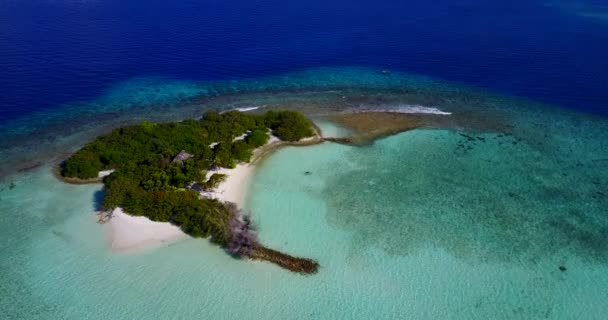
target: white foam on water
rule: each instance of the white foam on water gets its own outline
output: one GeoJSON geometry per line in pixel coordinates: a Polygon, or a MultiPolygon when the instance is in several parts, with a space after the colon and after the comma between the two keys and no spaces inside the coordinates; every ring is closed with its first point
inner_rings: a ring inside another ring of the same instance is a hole
{"type": "Polygon", "coordinates": [[[410,114],[428,114],[447,115],[451,115],[451,112],[447,112],[442,110],[437,107],[431,107],[420,105],[416,105],[402,104],[402,105],[382,107],[372,108],[366,108],[354,110],[354,112],[388,112],[410,114]]]}

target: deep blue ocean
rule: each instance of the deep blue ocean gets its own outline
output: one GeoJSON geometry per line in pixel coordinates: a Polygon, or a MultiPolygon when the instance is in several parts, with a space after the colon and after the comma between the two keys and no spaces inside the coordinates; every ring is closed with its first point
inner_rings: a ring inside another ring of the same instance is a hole
{"type": "Polygon", "coordinates": [[[605,1],[514,0],[509,1],[453,0],[425,1],[365,0],[355,2],[342,0],[320,1],[237,0],[233,1],[83,0],[1,0],[0,8],[0,124],[23,117],[36,110],[51,110],[67,103],[92,100],[113,84],[138,77],[163,77],[188,81],[253,78],[321,67],[357,66],[407,72],[470,85],[493,91],[601,114],[608,113],[608,7],[605,1]]]}

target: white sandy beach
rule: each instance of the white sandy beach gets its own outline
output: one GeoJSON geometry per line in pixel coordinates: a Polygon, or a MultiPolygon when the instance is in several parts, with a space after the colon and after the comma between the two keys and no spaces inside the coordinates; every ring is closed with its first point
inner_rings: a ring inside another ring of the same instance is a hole
{"type": "MultiPolygon", "coordinates": [[[[208,171],[207,174],[206,179],[210,178],[212,174],[216,173],[228,175],[227,176],[226,180],[219,185],[213,192],[201,192],[201,195],[208,198],[217,199],[224,202],[231,202],[236,203],[239,208],[243,208],[246,198],[246,193],[250,177],[254,171],[256,165],[248,163],[238,163],[234,169],[223,168],[213,171],[208,171]]],[[[270,145],[276,144],[282,141],[274,135],[270,134],[270,138],[264,147],[259,148],[255,150],[252,160],[258,157],[262,149],[270,145]]],[[[234,141],[241,139],[245,136],[236,137],[234,141]]]]}
{"type": "MultiPolygon", "coordinates": [[[[171,243],[181,240],[189,238],[189,236],[182,232],[180,228],[169,223],[152,221],[146,217],[128,215],[120,208],[113,210],[112,217],[108,223],[110,229],[109,240],[112,251],[118,253],[134,253],[149,249],[165,246],[171,243]]],[[[221,173],[227,175],[227,179],[223,182],[212,192],[201,192],[202,196],[215,199],[226,202],[227,201],[236,203],[241,209],[244,204],[248,182],[249,178],[253,172],[255,166],[247,164],[239,164],[233,169],[222,168],[216,171],[211,171],[207,173],[208,177],[214,173],[221,173]]]]}
{"type": "Polygon", "coordinates": [[[128,215],[120,208],[116,208],[112,213],[112,217],[108,223],[110,229],[109,240],[112,251],[118,253],[131,253],[165,245],[188,237],[180,228],[169,223],[154,222],[146,217],[128,215]]]}
{"type": "Polygon", "coordinates": [[[215,171],[211,171],[207,172],[207,180],[213,173],[226,174],[227,176],[226,180],[219,185],[216,189],[210,192],[200,192],[203,197],[215,199],[225,202],[232,202],[237,204],[239,208],[243,207],[245,200],[249,178],[254,170],[254,166],[249,164],[239,164],[233,169],[221,168],[215,171]]]}
{"type": "MultiPolygon", "coordinates": [[[[145,217],[138,217],[129,215],[120,208],[116,208],[113,213],[113,216],[107,224],[110,229],[109,236],[109,240],[112,251],[118,253],[134,253],[149,249],[165,246],[171,243],[188,238],[189,236],[182,232],[180,228],[169,223],[155,222],[145,217]]],[[[233,202],[242,208],[244,204],[249,179],[254,170],[254,165],[246,164],[239,164],[233,169],[220,168],[218,171],[208,171],[207,176],[208,179],[213,173],[227,174],[227,178],[212,192],[201,192],[202,196],[219,200],[233,202]]],[[[275,143],[279,140],[275,138],[268,143],[275,143]]]]}
{"type": "MultiPolygon", "coordinates": [[[[155,222],[145,217],[138,217],[129,215],[120,208],[113,210],[113,216],[107,224],[110,228],[109,241],[113,252],[122,253],[135,253],[144,250],[164,246],[177,241],[189,238],[180,228],[169,223],[155,222]]],[[[249,181],[255,168],[255,164],[245,163],[240,163],[234,169],[220,168],[214,171],[207,171],[207,180],[213,173],[227,174],[227,179],[211,192],[201,192],[201,196],[227,202],[236,203],[239,208],[244,208],[249,181]]],[[[280,139],[271,135],[265,147],[281,143],[280,139]]],[[[252,159],[258,157],[262,151],[263,147],[255,150],[252,159]]],[[[110,172],[100,172],[100,176],[112,174],[110,172]]],[[[316,138],[313,137],[303,141],[316,138]]]]}

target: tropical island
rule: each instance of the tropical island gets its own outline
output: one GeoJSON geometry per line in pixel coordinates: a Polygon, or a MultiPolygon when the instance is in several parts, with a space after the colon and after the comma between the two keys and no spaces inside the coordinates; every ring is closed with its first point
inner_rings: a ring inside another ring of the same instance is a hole
{"type": "Polygon", "coordinates": [[[320,265],[314,260],[294,257],[263,246],[257,239],[248,216],[244,215],[237,204],[208,196],[226,177],[221,170],[234,168],[240,163],[249,163],[256,152],[268,145],[270,138],[288,143],[314,143],[322,141],[311,121],[302,114],[294,111],[270,111],[263,114],[253,114],[234,111],[221,113],[209,111],[199,120],[192,119],[173,123],[144,123],[119,128],[90,142],[62,163],[60,170],[61,177],[67,182],[76,183],[104,182],[104,192],[101,209],[110,215],[117,208],[133,216],[142,216],[156,222],[171,223],[192,237],[207,238],[235,257],[269,261],[292,271],[306,274],[315,273],[320,265]]]}
{"type": "Polygon", "coordinates": [[[63,181],[74,184],[104,183],[104,190],[100,216],[100,222],[112,221],[119,230],[118,251],[130,246],[131,238],[138,234],[142,241],[170,241],[183,235],[208,239],[238,258],[269,261],[294,272],[308,274],[317,272],[319,265],[315,260],[294,257],[266,247],[259,242],[249,216],[242,211],[245,180],[251,169],[249,164],[261,158],[279,145],[309,145],[325,141],[353,145],[365,145],[385,136],[422,127],[447,127],[450,121],[465,123],[457,118],[444,117],[449,114],[433,108],[422,109],[416,106],[416,113],[377,111],[334,113],[325,119],[350,131],[352,135],[344,137],[321,137],[319,129],[302,113],[285,110],[257,113],[234,111],[222,112],[208,111],[201,118],[168,123],[155,123],[147,122],[118,128],[93,140],[63,162],[59,169],[59,176],[63,181]]]}

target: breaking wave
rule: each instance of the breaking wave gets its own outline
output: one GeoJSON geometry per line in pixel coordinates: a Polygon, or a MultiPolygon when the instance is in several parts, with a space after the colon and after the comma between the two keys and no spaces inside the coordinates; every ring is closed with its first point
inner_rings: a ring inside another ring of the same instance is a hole
{"type": "Polygon", "coordinates": [[[419,105],[412,105],[407,104],[403,105],[391,106],[382,107],[364,108],[366,107],[355,109],[357,110],[350,110],[353,112],[391,112],[395,113],[416,114],[428,114],[447,115],[451,115],[451,112],[447,112],[442,110],[437,107],[430,107],[419,105]]]}

